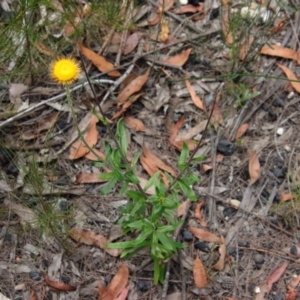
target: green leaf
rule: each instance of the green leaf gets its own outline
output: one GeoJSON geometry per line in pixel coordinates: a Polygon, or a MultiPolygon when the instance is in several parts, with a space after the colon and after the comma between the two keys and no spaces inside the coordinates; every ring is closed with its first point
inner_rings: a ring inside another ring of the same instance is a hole
{"type": "Polygon", "coordinates": [[[197,199],[197,198],[194,192],[191,187],[186,184],[183,180],[184,179],[178,179],[178,181],[177,181],[182,191],[185,195],[188,198],[193,201],[196,201],[197,199]]]}
{"type": "Polygon", "coordinates": [[[124,120],[120,119],[117,124],[117,134],[120,139],[120,144],[121,150],[124,156],[127,157],[127,152],[128,144],[127,139],[126,132],[123,121],[124,120]]]}
{"type": "Polygon", "coordinates": [[[192,160],[192,162],[201,162],[205,160],[206,158],[206,156],[204,155],[196,157],[195,156],[192,160]]]}
{"type": "Polygon", "coordinates": [[[144,200],[144,197],[141,193],[137,191],[130,190],[129,191],[128,190],[126,194],[129,198],[133,198],[131,199],[138,201],[144,200]]]}
{"type": "Polygon", "coordinates": [[[135,184],[139,184],[140,182],[136,175],[132,172],[127,172],[123,175],[125,175],[125,180],[131,183],[135,184]]]}
{"type": "Polygon", "coordinates": [[[104,144],[105,152],[107,158],[110,157],[111,151],[112,153],[112,148],[110,144],[109,144],[106,140],[104,144]]]}
{"type": "Polygon", "coordinates": [[[146,247],[150,245],[150,241],[146,241],[142,243],[139,247],[133,248],[133,251],[132,248],[128,248],[123,251],[120,257],[122,258],[125,257],[128,259],[129,259],[136,254],[142,250],[146,247]]]}
{"type": "Polygon", "coordinates": [[[157,228],[156,232],[158,233],[162,233],[173,232],[177,227],[181,225],[183,221],[181,219],[180,221],[173,223],[175,224],[169,225],[165,225],[161,227],[157,228]]]}
{"type": "Polygon", "coordinates": [[[155,186],[159,185],[158,184],[158,178],[160,174],[160,171],[158,171],[149,179],[144,188],[144,192],[145,191],[149,190],[147,189],[154,185],[155,186]]]}
{"type": "Polygon", "coordinates": [[[189,154],[189,150],[188,146],[184,141],[183,146],[183,147],[180,155],[178,161],[178,166],[180,167],[184,167],[186,165],[189,154]]]}
{"type": "Polygon", "coordinates": [[[161,232],[156,232],[157,236],[159,240],[165,247],[171,251],[174,251],[175,250],[172,244],[172,240],[168,237],[167,236],[165,233],[161,232]]]}
{"type": "Polygon", "coordinates": [[[120,191],[119,192],[120,195],[123,195],[127,192],[129,184],[128,182],[124,182],[122,186],[121,187],[120,191]]]}
{"type": "Polygon", "coordinates": [[[116,167],[113,171],[114,177],[119,181],[124,181],[124,179],[123,175],[119,169],[117,168],[116,167]]]}
{"type": "Polygon", "coordinates": [[[139,158],[142,153],[142,150],[140,149],[138,149],[133,158],[131,162],[131,165],[134,166],[136,165],[139,158]]]}
{"type": "Polygon", "coordinates": [[[99,178],[105,180],[107,180],[108,181],[113,179],[114,177],[114,172],[110,172],[106,173],[103,173],[99,175],[99,178]]]}
{"type": "Polygon", "coordinates": [[[107,182],[101,190],[100,193],[103,195],[105,195],[109,193],[115,186],[118,180],[116,179],[118,178],[113,178],[108,182],[107,182]]]}

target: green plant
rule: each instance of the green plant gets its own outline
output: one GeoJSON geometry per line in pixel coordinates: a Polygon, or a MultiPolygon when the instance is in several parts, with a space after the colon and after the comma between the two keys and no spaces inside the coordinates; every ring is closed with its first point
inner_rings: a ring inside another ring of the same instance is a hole
{"type": "Polygon", "coordinates": [[[154,283],[163,282],[165,270],[165,264],[179,249],[184,247],[184,245],[173,240],[174,231],[180,226],[182,222],[177,220],[176,215],[176,209],[179,204],[179,194],[183,193],[188,198],[193,201],[197,199],[191,185],[201,182],[198,177],[194,175],[186,164],[188,160],[189,152],[186,143],[178,159],[178,167],[183,172],[181,177],[174,179],[167,173],[164,173],[169,181],[169,188],[166,187],[164,182],[161,178],[161,172],[156,172],[149,180],[143,190],[140,186],[138,190],[133,190],[128,187],[133,184],[139,185],[139,179],[136,175],[136,165],[141,152],[136,153],[130,164],[122,161],[122,157],[127,157],[127,142],[125,130],[122,119],[117,124],[117,132],[115,137],[121,147],[114,149],[106,142],[105,147],[106,161],[94,163],[96,166],[108,168],[112,170],[101,175],[101,179],[109,180],[103,188],[101,194],[107,194],[115,187],[117,183],[121,183],[120,190],[120,194],[125,194],[128,198],[128,203],[122,210],[122,216],[117,223],[122,226],[124,234],[131,234],[136,235],[132,240],[108,244],[107,247],[124,249],[120,257],[131,257],[146,247],[150,247],[150,253],[154,263],[154,283]],[[155,191],[154,195],[147,196],[146,191],[153,186],[155,191]]]}
{"type": "Polygon", "coordinates": [[[247,103],[247,102],[252,99],[260,95],[260,92],[258,91],[252,92],[246,84],[240,83],[241,84],[236,84],[232,85],[229,89],[230,94],[234,97],[235,101],[234,106],[234,108],[241,108],[248,104],[247,103]]]}

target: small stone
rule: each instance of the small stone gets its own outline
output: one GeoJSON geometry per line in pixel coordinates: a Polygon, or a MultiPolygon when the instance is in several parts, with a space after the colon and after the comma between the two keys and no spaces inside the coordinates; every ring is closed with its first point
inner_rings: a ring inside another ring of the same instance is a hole
{"type": "Polygon", "coordinates": [[[18,176],[19,172],[18,168],[16,166],[12,161],[8,166],[6,170],[6,174],[9,175],[11,175],[15,177],[18,176]]]}
{"type": "Polygon", "coordinates": [[[248,247],[246,248],[250,247],[250,243],[248,241],[246,242],[247,241],[238,240],[238,246],[241,247],[248,247]]]}
{"type": "Polygon", "coordinates": [[[274,107],[284,107],[284,99],[279,97],[275,99],[272,104],[274,107]]]}
{"type": "Polygon", "coordinates": [[[268,111],[269,110],[269,106],[267,104],[263,103],[261,107],[263,110],[268,111]]]}
{"type": "Polygon", "coordinates": [[[280,295],[276,295],[277,296],[273,296],[275,297],[271,299],[275,300],[284,300],[285,299],[284,296],[280,295]]]}
{"type": "Polygon", "coordinates": [[[253,258],[256,264],[263,264],[265,259],[263,255],[261,254],[255,254],[253,258]]]}
{"type": "Polygon", "coordinates": [[[281,127],[279,128],[278,128],[276,132],[277,134],[277,135],[281,136],[283,134],[284,130],[285,129],[281,127]]]}
{"type": "Polygon", "coordinates": [[[148,290],[148,284],[144,281],[138,281],[137,286],[138,290],[144,293],[145,292],[148,290]]]}
{"type": "Polygon", "coordinates": [[[195,249],[198,249],[203,252],[208,253],[210,252],[210,248],[205,242],[199,241],[194,244],[195,249]]]}
{"type": "Polygon", "coordinates": [[[65,283],[69,283],[70,281],[70,277],[66,276],[67,275],[62,275],[61,280],[65,283]]]}
{"type": "Polygon", "coordinates": [[[231,199],[230,202],[231,205],[238,208],[240,206],[241,202],[240,201],[235,199],[231,199]]]}
{"type": "Polygon", "coordinates": [[[99,124],[99,122],[96,126],[97,131],[101,134],[99,135],[105,135],[107,132],[107,127],[102,124],[99,124]]]}
{"type": "Polygon", "coordinates": [[[237,149],[238,148],[237,145],[226,140],[220,140],[217,146],[217,151],[224,155],[225,156],[229,156],[233,154],[237,149]]]}
{"type": "Polygon", "coordinates": [[[33,280],[37,281],[41,280],[41,276],[39,272],[37,272],[33,271],[29,273],[29,277],[33,280]]]}
{"type": "Polygon", "coordinates": [[[289,145],[285,145],[284,148],[287,152],[290,152],[291,151],[291,147],[289,145]]]}
{"type": "Polygon", "coordinates": [[[183,230],[182,233],[183,240],[187,242],[191,242],[193,239],[193,234],[188,230],[183,230]]]}
{"type": "Polygon", "coordinates": [[[259,286],[257,286],[254,288],[254,292],[257,294],[259,294],[261,290],[259,286]]]}
{"type": "Polygon", "coordinates": [[[297,255],[298,250],[296,246],[294,244],[290,249],[290,253],[293,255],[297,255]]]}
{"type": "Polygon", "coordinates": [[[286,177],[287,169],[288,171],[287,167],[282,167],[281,169],[277,167],[274,167],[273,170],[271,170],[275,177],[280,178],[278,179],[283,179],[286,177]]]}
{"type": "Polygon", "coordinates": [[[232,256],[235,260],[237,258],[239,259],[243,257],[244,253],[243,249],[238,249],[235,247],[229,247],[228,250],[228,255],[232,256]]]}
{"type": "Polygon", "coordinates": [[[268,111],[268,121],[273,122],[275,122],[277,120],[277,116],[274,112],[270,111],[268,111]]]}
{"type": "Polygon", "coordinates": [[[223,215],[225,219],[228,219],[236,213],[236,209],[232,207],[226,207],[223,211],[223,215]]]}
{"type": "Polygon", "coordinates": [[[287,99],[290,99],[294,97],[295,93],[294,92],[290,92],[287,97],[287,99]]]}

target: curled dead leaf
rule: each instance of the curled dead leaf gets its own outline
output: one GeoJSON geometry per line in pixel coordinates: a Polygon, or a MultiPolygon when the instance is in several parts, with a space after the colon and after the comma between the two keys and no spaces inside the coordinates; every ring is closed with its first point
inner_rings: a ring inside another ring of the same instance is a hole
{"type": "Polygon", "coordinates": [[[203,217],[203,215],[201,211],[202,208],[204,204],[204,201],[202,201],[196,205],[195,211],[194,213],[196,218],[198,219],[201,226],[205,227],[207,226],[206,222],[203,217]]]}
{"type": "Polygon", "coordinates": [[[235,139],[237,139],[243,136],[248,129],[249,128],[249,124],[245,123],[246,124],[242,124],[238,129],[235,136],[235,139]]]}
{"type": "Polygon", "coordinates": [[[219,246],[219,250],[220,256],[218,262],[212,267],[215,269],[219,271],[221,271],[223,270],[225,266],[226,250],[226,246],[225,241],[223,237],[221,237],[223,243],[219,246]]]}
{"type": "Polygon", "coordinates": [[[198,288],[204,288],[207,284],[207,276],[202,262],[201,261],[198,256],[197,256],[195,260],[194,261],[193,271],[195,286],[198,288]]]}
{"type": "Polygon", "coordinates": [[[250,153],[249,164],[249,170],[250,180],[249,185],[253,185],[260,177],[261,172],[259,160],[257,155],[256,151],[252,150],[250,153]]]}
{"type": "Polygon", "coordinates": [[[277,63],[277,66],[285,73],[289,80],[291,80],[290,84],[291,84],[294,89],[299,93],[300,93],[300,84],[298,79],[290,69],[285,66],[282,65],[277,63]]]}
{"type": "Polygon", "coordinates": [[[100,173],[79,173],[76,177],[74,184],[91,183],[97,183],[106,182],[107,180],[100,179],[100,173]]]}
{"type": "Polygon", "coordinates": [[[284,194],[280,195],[280,201],[283,202],[294,199],[295,197],[296,196],[290,193],[286,193],[288,194],[284,194]]]}
{"type": "Polygon", "coordinates": [[[76,290],[76,287],[62,282],[59,282],[50,280],[48,276],[47,275],[43,275],[44,279],[48,286],[49,286],[54,289],[58,291],[72,291],[76,290]]]}
{"type": "Polygon", "coordinates": [[[190,83],[189,80],[185,80],[186,85],[189,92],[191,96],[192,100],[197,107],[202,110],[206,110],[205,109],[203,102],[196,93],[194,89],[190,83]]]}
{"type": "Polygon", "coordinates": [[[106,248],[105,246],[109,241],[103,236],[92,231],[79,228],[72,228],[72,229],[68,231],[69,236],[73,239],[79,243],[82,243],[88,245],[96,246],[102,249],[109,254],[113,256],[119,256],[122,251],[122,250],[118,249],[106,248]]]}
{"type": "Polygon", "coordinates": [[[288,265],[288,263],[286,262],[276,268],[270,275],[267,280],[268,293],[272,288],[273,284],[279,280],[285,272],[288,265]]]}
{"type": "Polygon", "coordinates": [[[214,234],[206,230],[199,228],[190,226],[189,229],[195,237],[196,237],[201,240],[208,242],[222,243],[222,242],[221,238],[220,238],[214,234]]]}
{"type": "Polygon", "coordinates": [[[299,49],[296,51],[293,50],[289,48],[284,47],[277,45],[271,45],[269,46],[267,45],[262,47],[260,53],[266,55],[278,57],[295,60],[299,65],[300,61],[300,49],[299,49]]]}
{"type": "MultiPolygon", "coordinates": [[[[102,72],[106,72],[110,70],[114,69],[114,65],[106,60],[105,58],[91,50],[83,46],[82,42],[79,42],[78,44],[81,52],[84,56],[91,60],[94,65],[102,72]]],[[[108,73],[108,75],[112,77],[117,77],[121,76],[121,73],[119,71],[115,70],[108,73]]]]}
{"type": "Polygon", "coordinates": [[[142,121],[136,118],[131,117],[128,117],[124,118],[125,125],[126,124],[131,128],[136,131],[138,131],[145,132],[146,130],[145,126],[142,121]]]}
{"type": "Polygon", "coordinates": [[[192,50],[192,48],[190,48],[184,51],[179,54],[173,56],[169,58],[160,61],[163,63],[164,63],[176,66],[182,67],[186,62],[187,61],[192,50]]]}
{"type": "Polygon", "coordinates": [[[122,292],[128,283],[129,273],[128,267],[123,263],[116,274],[113,278],[109,284],[107,288],[104,288],[101,283],[100,281],[98,285],[99,292],[99,296],[98,300],[113,300],[117,298],[122,292]]]}
{"type": "Polygon", "coordinates": [[[173,11],[175,12],[173,13],[178,14],[193,13],[204,12],[204,5],[203,3],[199,3],[199,5],[190,5],[192,4],[183,5],[173,11]]]}
{"type": "Polygon", "coordinates": [[[140,91],[143,86],[146,82],[149,76],[150,72],[150,67],[145,74],[140,76],[139,76],[129,83],[121,92],[118,97],[118,101],[123,102],[125,102],[130,96],[139,91],[140,91]]]}

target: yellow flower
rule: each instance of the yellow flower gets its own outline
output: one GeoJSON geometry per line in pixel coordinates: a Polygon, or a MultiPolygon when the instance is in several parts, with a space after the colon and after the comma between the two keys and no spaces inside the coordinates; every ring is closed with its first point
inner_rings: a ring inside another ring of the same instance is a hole
{"type": "Polygon", "coordinates": [[[52,79],[61,84],[70,84],[77,80],[79,76],[81,69],[78,62],[75,59],[71,58],[60,58],[52,63],[50,73],[51,71],[51,75],[52,79]]]}

